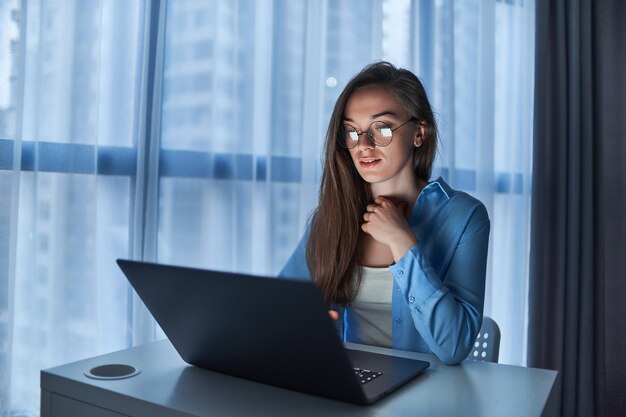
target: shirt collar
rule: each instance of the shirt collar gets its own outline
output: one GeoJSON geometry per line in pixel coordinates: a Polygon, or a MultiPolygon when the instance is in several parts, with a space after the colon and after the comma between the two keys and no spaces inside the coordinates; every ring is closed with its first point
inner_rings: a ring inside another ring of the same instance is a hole
{"type": "Polygon", "coordinates": [[[454,190],[440,177],[435,180],[430,182],[429,182],[419,194],[415,203],[409,222],[412,227],[416,227],[416,233],[419,234],[425,218],[429,218],[431,211],[436,209],[449,201],[454,192],[454,190]]]}
{"type": "Polygon", "coordinates": [[[431,182],[426,185],[422,191],[422,192],[427,191],[428,193],[432,192],[436,192],[442,194],[445,198],[449,200],[454,190],[444,181],[442,177],[438,177],[438,178],[431,182]]]}

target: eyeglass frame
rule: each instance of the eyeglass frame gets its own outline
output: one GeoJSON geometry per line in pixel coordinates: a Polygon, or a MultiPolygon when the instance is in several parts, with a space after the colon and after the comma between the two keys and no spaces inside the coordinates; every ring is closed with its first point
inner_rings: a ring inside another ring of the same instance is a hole
{"type": "Polygon", "coordinates": [[[379,120],[374,120],[363,133],[359,133],[357,129],[351,126],[355,130],[353,131],[357,134],[357,138],[354,146],[348,147],[345,140],[345,133],[348,133],[343,125],[338,132],[337,136],[337,140],[342,148],[350,150],[356,148],[359,144],[361,136],[366,135],[369,141],[376,146],[381,147],[385,147],[391,144],[393,140],[393,132],[394,132],[410,122],[419,120],[413,116],[407,121],[392,129],[386,122],[379,120]],[[391,138],[387,144],[383,145],[378,144],[374,139],[374,135],[369,134],[371,126],[375,123],[381,123],[388,127],[391,132],[391,138]],[[341,135],[342,131],[344,134],[341,135]]]}

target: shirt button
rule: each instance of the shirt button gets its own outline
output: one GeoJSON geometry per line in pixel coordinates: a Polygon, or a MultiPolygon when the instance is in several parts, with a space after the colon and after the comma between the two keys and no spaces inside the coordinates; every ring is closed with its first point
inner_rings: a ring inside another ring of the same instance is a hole
{"type": "Polygon", "coordinates": [[[412,296],[409,297],[409,302],[412,303],[415,301],[415,298],[412,296]]]}
{"type": "Polygon", "coordinates": [[[402,276],[403,274],[403,270],[400,270],[397,272],[398,276],[402,276]]]}
{"type": "Polygon", "coordinates": [[[398,292],[400,290],[399,286],[396,286],[395,288],[398,292]]]}
{"type": "Polygon", "coordinates": [[[399,324],[401,323],[401,319],[400,318],[396,318],[395,321],[398,325],[399,324]]]}

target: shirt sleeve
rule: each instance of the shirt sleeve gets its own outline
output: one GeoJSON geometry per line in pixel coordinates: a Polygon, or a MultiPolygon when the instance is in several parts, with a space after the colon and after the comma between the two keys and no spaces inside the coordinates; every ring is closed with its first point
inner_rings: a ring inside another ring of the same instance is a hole
{"type": "Polygon", "coordinates": [[[278,277],[295,279],[306,280],[310,280],[311,276],[306,259],[306,247],[310,233],[310,225],[308,225],[303,235],[295,249],[279,273],[278,277]]]}
{"type": "Polygon", "coordinates": [[[490,224],[487,212],[483,205],[478,204],[469,218],[456,244],[448,267],[443,276],[438,276],[428,260],[423,254],[419,244],[414,245],[399,261],[390,267],[394,280],[401,291],[403,299],[410,311],[415,327],[431,350],[435,354],[446,364],[456,364],[466,358],[472,347],[481,324],[484,298],[488,243],[490,224]]]}

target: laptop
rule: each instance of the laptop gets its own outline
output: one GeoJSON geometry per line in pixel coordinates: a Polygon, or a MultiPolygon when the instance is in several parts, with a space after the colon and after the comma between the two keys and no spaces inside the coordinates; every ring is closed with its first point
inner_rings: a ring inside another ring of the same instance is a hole
{"type": "Polygon", "coordinates": [[[356,404],[370,404],[376,402],[421,373],[430,366],[428,362],[345,348],[330,317],[319,290],[311,281],[264,277],[118,259],[117,263],[183,360],[189,364],[226,374],[280,387],[356,404]]]}

